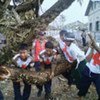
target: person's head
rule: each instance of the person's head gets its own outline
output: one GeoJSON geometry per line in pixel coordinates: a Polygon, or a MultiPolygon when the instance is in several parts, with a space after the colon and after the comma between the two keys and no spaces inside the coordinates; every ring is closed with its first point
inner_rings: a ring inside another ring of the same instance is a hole
{"type": "Polygon", "coordinates": [[[38,33],[39,37],[40,40],[44,40],[46,33],[44,32],[40,32],[38,33]]]}
{"type": "Polygon", "coordinates": [[[70,47],[70,45],[75,39],[75,37],[73,33],[69,32],[68,31],[66,35],[65,33],[64,41],[68,47],[69,45],[70,47]]]}
{"type": "Polygon", "coordinates": [[[52,42],[48,41],[48,43],[47,41],[45,45],[46,53],[49,55],[51,55],[53,51],[54,46],[52,42]]]}
{"type": "Polygon", "coordinates": [[[25,45],[24,43],[20,45],[20,56],[22,60],[23,58],[23,60],[27,58],[28,54],[28,49],[27,51],[28,47],[26,43],[25,45]]]}
{"type": "Polygon", "coordinates": [[[67,35],[67,31],[65,30],[61,30],[59,33],[61,41],[62,40],[64,40],[64,37],[66,33],[67,35]]]}

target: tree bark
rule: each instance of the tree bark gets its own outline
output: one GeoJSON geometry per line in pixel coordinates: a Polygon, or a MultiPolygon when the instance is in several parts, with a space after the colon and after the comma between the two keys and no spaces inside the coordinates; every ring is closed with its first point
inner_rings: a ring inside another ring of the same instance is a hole
{"type": "Polygon", "coordinates": [[[34,0],[30,2],[25,2],[25,3],[20,5],[15,8],[15,9],[18,13],[23,12],[24,12],[28,11],[32,9],[37,0],[34,0]]]}
{"type": "MultiPolygon", "coordinates": [[[[13,67],[0,67],[0,79],[1,81],[6,79],[10,79],[14,81],[19,81],[19,82],[23,80],[24,80],[30,84],[43,84],[48,81],[50,80],[50,75],[51,71],[50,70],[46,70],[39,72],[27,70],[19,68],[13,67]]],[[[68,70],[70,70],[76,67],[77,62],[76,61],[72,63],[70,63],[67,61],[63,61],[61,56],[60,62],[57,63],[54,73],[54,77],[55,76],[59,75],[67,71],[68,70]]]]}

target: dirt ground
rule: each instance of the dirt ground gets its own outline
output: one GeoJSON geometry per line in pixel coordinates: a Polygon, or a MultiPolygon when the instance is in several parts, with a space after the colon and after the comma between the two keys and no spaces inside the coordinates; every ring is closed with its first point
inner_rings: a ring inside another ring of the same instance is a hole
{"type": "MultiPolygon", "coordinates": [[[[77,93],[78,91],[75,86],[76,85],[72,85],[71,89],[68,89],[67,80],[65,79],[61,76],[59,77],[62,77],[62,80],[61,80],[58,78],[59,76],[57,78],[56,76],[53,80],[52,85],[53,83],[52,88],[52,93],[54,100],[78,100],[77,97],[77,93]]],[[[15,100],[13,99],[14,97],[13,93],[12,82],[10,81],[3,81],[5,82],[0,82],[0,87],[2,92],[3,92],[5,100],[15,100]]],[[[83,100],[97,100],[97,96],[94,86],[92,85],[89,90],[89,91],[87,95],[83,100]]],[[[44,90],[41,97],[37,97],[36,95],[37,93],[37,89],[35,85],[32,85],[32,90],[31,95],[29,100],[45,100],[44,97],[44,93],[45,95],[44,90]]],[[[21,85],[22,87],[23,90],[23,84],[21,85]]]]}

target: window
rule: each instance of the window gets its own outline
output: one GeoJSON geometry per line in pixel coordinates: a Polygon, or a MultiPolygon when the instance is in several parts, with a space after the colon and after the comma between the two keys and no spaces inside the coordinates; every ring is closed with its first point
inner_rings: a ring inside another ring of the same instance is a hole
{"type": "Polygon", "coordinates": [[[98,21],[96,21],[96,25],[95,28],[96,26],[96,31],[99,31],[100,27],[100,22],[98,21]]]}
{"type": "Polygon", "coordinates": [[[90,23],[89,26],[89,30],[92,31],[92,23],[90,23]]]}
{"type": "Polygon", "coordinates": [[[95,1],[93,5],[93,8],[96,9],[96,6],[97,2],[95,1]]]}

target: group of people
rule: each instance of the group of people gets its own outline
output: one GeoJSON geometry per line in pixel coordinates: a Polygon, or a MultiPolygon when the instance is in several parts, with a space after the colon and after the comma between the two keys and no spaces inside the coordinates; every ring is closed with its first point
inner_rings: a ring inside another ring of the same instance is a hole
{"type": "MultiPolygon", "coordinates": [[[[79,48],[75,41],[75,38],[73,33],[70,33],[65,30],[61,30],[59,33],[60,39],[59,43],[59,47],[62,51],[66,59],[69,63],[74,63],[72,62],[77,61],[77,64],[75,69],[62,73],[62,75],[68,80],[68,84],[70,88],[72,84],[75,84],[78,90],[79,90],[78,94],[78,98],[80,99],[86,95],[91,84],[93,82],[96,88],[98,96],[98,100],[100,100],[100,60],[100,52],[97,52],[93,46],[89,47],[89,48],[86,53],[79,48]]],[[[37,89],[38,89],[37,96],[40,97],[44,87],[45,93],[45,99],[48,100],[52,100],[53,98],[51,94],[52,88],[51,90],[52,84],[52,79],[54,76],[55,65],[57,64],[57,55],[58,55],[57,51],[54,47],[54,45],[52,41],[50,41],[47,39],[46,38],[45,32],[39,32],[37,38],[33,40],[32,46],[31,53],[28,52],[28,48],[27,44],[21,44],[20,48],[19,53],[14,56],[12,60],[14,65],[19,68],[26,69],[26,70],[28,69],[35,68],[36,72],[42,71],[41,70],[41,64],[44,64],[44,69],[50,69],[51,75],[50,73],[50,78],[51,80],[47,82],[42,86],[40,85],[36,85],[37,89]]],[[[29,100],[30,95],[31,91],[31,85],[29,84],[24,80],[23,81],[24,85],[23,94],[21,92],[21,87],[20,82],[16,81],[13,82],[14,94],[14,100],[29,100]]]]}
{"type": "Polygon", "coordinates": [[[74,71],[71,72],[71,73],[73,77],[71,78],[71,76],[67,77],[65,76],[71,84],[70,85],[72,84],[72,80],[71,82],[70,79],[74,78],[75,79],[75,83],[78,90],[79,90],[78,95],[78,97],[80,100],[86,95],[91,84],[92,82],[96,88],[96,89],[98,96],[98,100],[100,100],[100,52],[96,51],[93,45],[91,45],[88,49],[86,53],[85,53],[74,43],[74,39],[75,39],[73,34],[71,33],[66,32],[68,31],[62,30],[60,33],[60,39],[61,37],[60,46],[66,58],[66,60],[70,62],[71,63],[76,60],[77,60],[77,65],[74,71]],[[77,75],[78,77],[78,78],[76,77],[77,75]]]}
{"type": "MultiPolygon", "coordinates": [[[[44,64],[44,69],[47,70],[45,69],[50,69],[51,74],[50,75],[50,79],[52,79],[54,75],[54,73],[55,67],[52,65],[56,64],[56,56],[57,52],[54,48],[54,46],[52,42],[47,40],[45,37],[45,32],[40,32],[39,31],[38,36],[34,41],[33,40],[31,53],[32,54],[28,53],[28,49],[27,44],[21,44],[19,54],[15,55],[13,58],[13,64],[17,67],[27,69],[32,69],[34,67],[36,72],[42,71],[41,70],[41,64],[44,64]]],[[[23,95],[21,92],[20,86],[20,82],[13,82],[13,86],[14,90],[15,100],[28,100],[31,92],[31,85],[29,84],[24,80],[23,79],[24,86],[23,95]]],[[[50,100],[48,99],[52,99],[51,92],[51,90],[52,80],[51,80],[47,82],[43,85],[45,86],[37,85],[36,86],[38,90],[37,96],[40,97],[42,93],[43,89],[44,86],[45,92],[45,99],[50,100]]]]}

